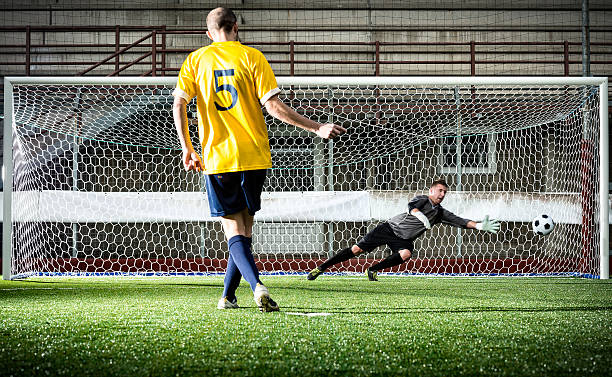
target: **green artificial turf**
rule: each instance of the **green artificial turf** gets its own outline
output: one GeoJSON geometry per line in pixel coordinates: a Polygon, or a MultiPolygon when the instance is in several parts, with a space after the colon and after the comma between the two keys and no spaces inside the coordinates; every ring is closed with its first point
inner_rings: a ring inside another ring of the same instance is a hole
{"type": "Polygon", "coordinates": [[[380,282],[371,282],[362,277],[342,276],[322,276],[310,283],[304,276],[262,276],[272,296],[281,305],[281,312],[264,314],[257,311],[247,284],[243,282],[237,294],[241,309],[221,311],[215,308],[222,291],[222,277],[100,278],[34,278],[23,281],[0,281],[0,375],[126,375],[133,376],[210,375],[281,376],[364,375],[495,375],[610,375],[612,348],[612,285],[607,281],[566,278],[450,278],[379,276],[380,282]]]}

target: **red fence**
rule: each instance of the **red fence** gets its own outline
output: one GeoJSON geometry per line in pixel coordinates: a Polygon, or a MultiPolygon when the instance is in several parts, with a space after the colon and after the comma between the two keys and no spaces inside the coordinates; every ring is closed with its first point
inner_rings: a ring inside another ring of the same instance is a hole
{"type": "MultiPolygon", "coordinates": [[[[266,42],[244,41],[267,54],[270,49],[277,58],[269,59],[270,63],[279,65],[290,75],[295,75],[299,68],[309,65],[324,64],[360,66],[372,67],[370,75],[380,75],[384,68],[400,65],[404,67],[435,65],[451,65],[453,74],[468,75],[482,74],[478,68],[484,65],[506,64],[515,66],[514,72],[521,75],[531,75],[528,69],[520,69],[529,65],[547,65],[552,72],[542,73],[548,75],[575,75],[582,70],[580,42],[423,42],[385,42],[381,41],[367,42],[299,42],[295,41],[279,42],[266,42]],[[335,45],[345,53],[368,57],[360,59],[329,59],[331,51],[320,51],[335,45]],[[301,58],[305,51],[317,57],[308,59],[301,58]],[[419,54],[419,59],[405,59],[400,56],[413,56],[419,54]],[[401,57],[384,58],[392,53],[401,57]],[[437,59],[430,59],[429,55],[435,55],[437,59]],[[490,58],[491,54],[502,58],[490,58]],[[416,48],[420,51],[409,51],[416,48]],[[480,58],[486,54],[488,58],[480,58]]],[[[178,72],[179,68],[176,57],[183,57],[199,46],[188,48],[168,48],[167,38],[183,35],[203,35],[206,31],[194,30],[167,29],[163,26],[142,26],[124,27],[118,26],[62,27],[48,26],[0,27],[0,33],[25,33],[25,43],[0,44],[0,71],[9,71],[2,66],[11,66],[11,75],[38,75],[33,67],[56,66],[63,67],[63,71],[78,75],[128,75],[155,76],[178,72]],[[115,43],[64,43],[32,42],[32,33],[62,33],[114,33],[115,43]],[[136,33],[145,34],[132,43],[120,43],[122,33],[136,33]],[[23,67],[22,71],[15,72],[15,67],[23,67]],[[74,58],[59,59],[62,55],[74,58]],[[14,58],[23,55],[22,59],[14,58]]],[[[597,75],[612,76],[612,42],[606,43],[591,43],[591,65],[597,75]]],[[[323,75],[338,75],[322,71],[323,75]]]]}

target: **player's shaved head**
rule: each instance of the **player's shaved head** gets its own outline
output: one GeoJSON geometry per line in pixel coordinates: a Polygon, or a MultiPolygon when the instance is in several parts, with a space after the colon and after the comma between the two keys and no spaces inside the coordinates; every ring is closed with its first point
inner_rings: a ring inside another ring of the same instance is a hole
{"type": "Polygon", "coordinates": [[[233,27],[236,23],[237,19],[233,11],[227,8],[219,7],[212,10],[208,15],[206,21],[207,27],[209,31],[218,31],[222,30],[226,33],[230,33],[233,27]]]}

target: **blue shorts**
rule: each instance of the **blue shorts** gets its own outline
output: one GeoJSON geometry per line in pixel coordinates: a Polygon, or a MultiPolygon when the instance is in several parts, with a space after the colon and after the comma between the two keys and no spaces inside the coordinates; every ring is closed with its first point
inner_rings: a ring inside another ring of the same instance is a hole
{"type": "Polygon", "coordinates": [[[237,213],[247,208],[250,215],[254,216],[257,211],[261,209],[261,195],[265,181],[267,169],[261,170],[254,170],[205,175],[206,179],[206,188],[208,197],[211,216],[216,217],[229,215],[237,213]]]}

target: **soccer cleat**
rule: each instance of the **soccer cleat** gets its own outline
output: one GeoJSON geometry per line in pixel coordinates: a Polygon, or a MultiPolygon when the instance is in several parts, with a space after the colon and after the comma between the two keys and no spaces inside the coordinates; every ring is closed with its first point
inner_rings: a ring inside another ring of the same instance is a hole
{"type": "Polygon", "coordinates": [[[309,272],[308,276],[307,274],[307,279],[310,280],[314,280],[323,272],[318,268],[316,268],[309,272]]]}
{"type": "Polygon", "coordinates": [[[237,303],[237,298],[232,301],[229,300],[225,297],[221,297],[218,303],[217,309],[238,309],[239,307],[237,303]]]}
{"type": "Polygon", "coordinates": [[[366,275],[370,281],[378,281],[377,276],[377,271],[372,271],[368,268],[367,270],[366,268],[366,275]]]}
{"type": "Polygon", "coordinates": [[[254,299],[258,307],[261,312],[268,312],[279,311],[279,307],[276,302],[271,299],[267,288],[263,285],[258,283],[254,292],[254,299]]]}

